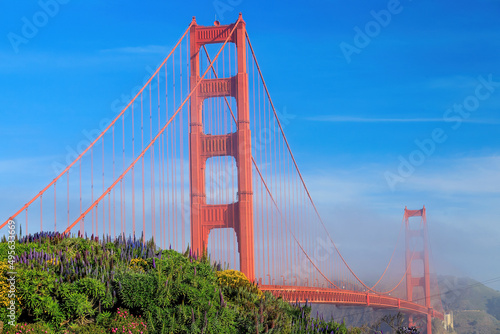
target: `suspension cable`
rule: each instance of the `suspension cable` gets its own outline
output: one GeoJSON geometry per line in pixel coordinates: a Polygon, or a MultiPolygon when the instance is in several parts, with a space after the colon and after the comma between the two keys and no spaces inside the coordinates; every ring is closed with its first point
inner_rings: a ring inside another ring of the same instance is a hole
{"type": "Polygon", "coordinates": [[[355,278],[361,284],[367,289],[376,293],[378,293],[373,290],[362,281],[354,272],[350,267],[338,249],[326,227],[321,217],[306,185],[297,163],[291,150],[291,148],[287,139],[273,103],[268,89],[264,79],[253,48],[251,43],[247,31],[246,34],[246,38],[248,42],[257,68],[270,103],[275,117],[280,130],[297,172],[303,185],[307,195],[320,222],[328,237],[330,241],[333,245],[337,253],[346,267],[355,278]]]}
{"type": "MultiPolygon", "coordinates": [[[[178,114],[194,92],[195,92],[202,81],[209,71],[210,67],[205,70],[205,71],[200,79],[192,89],[189,94],[184,100],[178,108],[173,114],[167,122],[150,142],[127,168],[122,173],[113,183],[98,199],[94,201],[92,205],[75,220],[63,233],[64,234],[69,233],[76,223],[80,221],[104,198],[106,194],[110,192],[118,182],[120,182],[123,178],[128,172],[144,155],[149,149],[156,141],[178,114]]],[[[221,47],[219,51],[212,62],[211,65],[215,62],[226,45],[232,36],[236,28],[242,19],[241,20],[241,16],[236,22],[233,27],[230,33],[221,47]]],[[[181,42],[179,41],[177,45],[181,42]]]]}
{"type": "Polygon", "coordinates": [[[159,66],[149,79],[132,99],[122,110],[115,118],[83,152],[72,162],[55,178],[44,188],[34,197],[13,215],[6,220],[0,227],[1,230],[9,221],[13,219],[29,206],[44,193],[48,189],[60,178],[77,162],[81,159],[83,155],[91,149],[96,143],[118,120],[148,85],[157,74],[173,53],[187,34],[193,24],[192,21],[177,43],[168,55],[159,66]]]}
{"type": "MultiPolygon", "coordinates": [[[[285,218],[284,220],[283,216],[264,178],[253,156],[251,156],[252,162],[258,173],[260,178],[263,183],[268,194],[273,202],[273,203],[281,217],[285,222],[286,225],[291,234],[303,253],[315,268],[329,283],[338,288],[338,286],[336,285],[327,278],[325,274],[321,271],[310,257],[296,237],[294,233],[291,230],[285,218]]],[[[224,98],[234,122],[237,124],[237,121],[232,109],[226,96],[224,98]]],[[[211,62],[210,57],[205,47],[203,45],[208,62],[211,62]]],[[[212,68],[215,78],[218,78],[217,74],[214,69],[212,64],[209,68],[212,68]]]]}

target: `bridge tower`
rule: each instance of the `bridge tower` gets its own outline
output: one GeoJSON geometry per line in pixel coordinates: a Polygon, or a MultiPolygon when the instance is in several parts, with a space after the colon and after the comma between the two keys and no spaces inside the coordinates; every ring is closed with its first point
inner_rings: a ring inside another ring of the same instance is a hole
{"type": "MultiPolygon", "coordinates": [[[[432,334],[431,323],[433,311],[431,306],[430,293],[429,253],[428,248],[428,236],[425,205],[421,210],[408,210],[405,206],[404,217],[405,224],[406,253],[406,282],[407,300],[411,302],[414,300],[413,292],[415,287],[419,287],[423,288],[425,307],[429,310],[426,317],[427,329],[427,334],[432,334]],[[412,274],[412,263],[415,261],[423,261],[423,276],[415,277],[412,274]],[[411,229],[409,218],[412,217],[421,217],[422,223],[422,227],[419,229],[411,229]],[[415,239],[419,239],[423,241],[423,250],[418,250],[412,249],[411,242],[415,239]]],[[[414,325],[414,320],[412,315],[410,315],[409,318],[410,327],[414,325]]]]}
{"type": "Polygon", "coordinates": [[[201,80],[200,84],[191,97],[190,114],[190,182],[191,208],[191,245],[194,252],[201,253],[206,251],[209,233],[212,229],[229,228],[234,229],[237,239],[240,258],[240,269],[252,282],[255,278],[254,252],[253,209],[252,173],[251,156],[251,141],[248,90],[248,78],[246,66],[246,26],[240,15],[238,21],[230,25],[220,25],[216,22],[214,26],[201,26],[196,24],[195,17],[190,31],[191,75],[191,90],[201,80]],[[220,205],[207,205],[206,199],[205,171],[207,159],[217,156],[231,156],[235,158],[237,170],[238,190],[237,202],[233,203],[220,205]],[[203,45],[215,43],[222,43],[227,39],[235,24],[237,25],[229,42],[235,44],[237,49],[237,72],[235,76],[227,78],[207,79],[200,80],[200,49],[203,45]],[[235,97],[237,108],[237,130],[233,133],[218,135],[205,134],[203,130],[203,103],[205,99],[225,96],[235,97]]]}

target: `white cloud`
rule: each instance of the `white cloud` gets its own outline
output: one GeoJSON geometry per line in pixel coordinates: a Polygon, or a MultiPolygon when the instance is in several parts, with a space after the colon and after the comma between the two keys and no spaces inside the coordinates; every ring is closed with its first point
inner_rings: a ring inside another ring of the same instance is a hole
{"type": "Polygon", "coordinates": [[[22,158],[14,158],[10,159],[0,160],[0,175],[4,178],[9,178],[13,174],[23,173],[24,175],[30,174],[30,176],[32,172],[38,174],[43,166],[50,166],[50,162],[54,161],[54,159],[59,158],[56,156],[40,156],[42,157],[22,158]]]}
{"type": "Polygon", "coordinates": [[[146,46],[132,46],[116,48],[108,49],[101,50],[101,52],[108,53],[114,53],[137,54],[167,54],[173,49],[169,46],[157,45],[148,45],[146,46]]]}
{"type": "Polygon", "coordinates": [[[447,161],[440,161],[441,169],[420,174],[417,172],[406,181],[406,186],[415,190],[447,195],[451,193],[453,194],[472,195],[500,195],[500,156],[490,156],[488,157],[482,157],[455,159],[447,161]]]}
{"type": "MultiPolygon", "coordinates": [[[[432,264],[439,274],[468,275],[480,280],[498,276],[497,268],[489,266],[490,260],[497,261],[500,250],[498,240],[500,229],[497,211],[500,195],[500,155],[474,157],[439,159],[430,160],[410,177],[393,193],[385,183],[383,173],[388,167],[381,164],[373,164],[347,169],[324,168],[312,171],[304,171],[304,177],[328,230],[335,242],[342,243],[341,251],[349,263],[362,278],[372,278],[375,272],[386,265],[395,244],[405,205],[412,209],[420,208],[423,203],[426,207],[433,255],[432,264]],[[483,260],[485,254],[489,254],[489,261],[483,260]]],[[[398,250],[404,249],[404,236],[399,242],[398,250]]],[[[389,275],[400,268],[396,265],[390,269],[389,275]]]]}
{"type": "Polygon", "coordinates": [[[306,184],[310,189],[314,201],[320,203],[327,204],[342,203],[354,201],[358,201],[360,198],[364,198],[370,194],[375,192],[383,191],[376,180],[370,180],[374,175],[368,176],[369,171],[361,170],[356,171],[334,170],[324,170],[313,174],[305,175],[306,184]]]}
{"type": "MultiPolygon", "coordinates": [[[[359,123],[445,123],[446,121],[442,118],[375,118],[359,117],[355,117],[332,115],[325,115],[321,116],[308,117],[304,119],[311,121],[328,122],[335,122],[342,123],[340,122],[359,123]]],[[[488,124],[500,124],[500,120],[486,120],[466,119],[462,121],[465,123],[488,124]]]]}
{"type": "MultiPolygon", "coordinates": [[[[448,263],[454,265],[453,269],[467,275],[476,270],[478,280],[495,274],[481,259],[483,254],[500,254],[499,244],[494,242],[500,232],[497,215],[497,208],[500,197],[500,155],[430,160],[403,183],[396,192],[392,192],[384,182],[383,173],[388,166],[374,164],[354,169],[343,170],[337,169],[324,169],[320,171],[307,171],[304,176],[329,231],[336,239],[353,246],[344,250],[355,265],[361,268],[366,259],[372,241],[376,240],[387,250],[402,217],[404,206],[408,204],[409,208],[424,204],[427,208],[428,220],[432,226],[433,249],[438,251],[435,255],[437,264],[448,263]],[[460,257],[466,253],[467,261],[461,261],[460,257]]],[[[383,250],[377,250],[377,254],[384,258],[383,250]]],[[[382,259],[374,259],[378,264],[383,265],[382,259]]],[[[440,275],[454,272],[447,272],[439,271],[440,275]]]]}

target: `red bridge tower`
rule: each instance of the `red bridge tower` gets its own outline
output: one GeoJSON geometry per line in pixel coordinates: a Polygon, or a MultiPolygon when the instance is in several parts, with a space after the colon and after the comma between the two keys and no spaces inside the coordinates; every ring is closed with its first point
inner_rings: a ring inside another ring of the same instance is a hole
{"type": "Polygon", "coordinates": [[[236,234],[240,259],[240,269],[252,282],[255,278],[254,265],[253,197],[252,186],[251,144],[248,90],[248,78],[246,66],[246,29],[240,13],[238,21],[234,24],[222,26],[218,25],[206,27],[197,25],[194,18],[190,33],[191,71],[191,90],[200,80],[200,64],[199,57],[200,49],[204,44],[222,43],[226,40],[236,24],[236,29],[228,41],[235,44],[237,48],[237,61],[238,71],[236,75],[229,78],[203,79],[191,98],[190,121],[190,176],[191,198],[191,241],[192,249],[196,252],[201,253],[207,251],[207,243],[210,230],[220,228],[233,228],[236,234]],[[233,156],[236,161],[238,177],[238,198],[235,203],[219,205],[207,205],[206,200],[205,171],[207,159],[217,156],[233,156]],[[230,96],[235,98],[237,106],[237,132],[221,135],[212,135],[204,134],[202,116],[203,103],[206,98],[230,96]]]}
{"type": "MultiPolygon", "coordinates": [[[[406,275],[407,300],[411,302],[413,299],[413,292],[414,287],[419,287],[423,288],[425,307],[427,307],[428,311],[426,318],[427,326],[427,333],[432,333],[431,323],[433,311],[431,306],[430,291],[429,255],[428,246],[428,237],[425,205],[421,210],[408,210],[405,206],[404,218],[406,229],[406,275]],[[412,262],[418,260],[423,261],[423,277],[414,277],[412,274],[412,262]],[[422,229],[411,229],[409,219],[411,217],[421,217],[422,223],[422,229]],[[423,249],[417,251],[410,246],[411,239],[421,239],[423,242],[423,249]]],[[[413,316],[409,315],[409,320],[410,326],[414,325],[413,316]]]]}

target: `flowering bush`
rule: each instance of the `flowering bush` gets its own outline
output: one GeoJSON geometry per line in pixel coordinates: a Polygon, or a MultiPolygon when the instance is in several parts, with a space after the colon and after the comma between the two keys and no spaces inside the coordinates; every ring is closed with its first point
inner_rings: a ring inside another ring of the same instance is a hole
{"type": "Polygon", "coordinates": [[[112,320],[110,329],[112,333],[144,334],[148,333],[148,329],[147,324],[140,316],[136,317],[130,314],[128,310],[118,308],[116,314],[112,320]]]}
{"type": "Polygon", "coordinates": [[[7,243],[5,237],[0,244],[0,318],[0,333],[34,333],[94,334],[117,333],[201,333],[206,334],[267,333],[271,334],[314,333],[320,328],[336,334],[347,333],[344,326],[332,322],[328,323],[311,318],[307,307],[294,306],[268,293],[264,294],[240,272],[235,270],[217,271],[205,255],[200,257],[188,249],[184,254],[171,250],[158,251],[153,241],[145,242],[141,239],[119,237],[113,240],[109,237],[71,238],[52,232],[44,232],[21,237],[16,244],[16,294],[20,302],[16,308],[18,325],[12,328],[3,321],[3,332],[1,328],[9,286],[4,284],[7,273],[7,243]]]}
{"type": "Polygon", "coordinates": [[[32,334],[41,334],[54,333],[46,324],[42,323],[29,324],[27,323],[18,323],[17,325],[13,327],[11,326],[7,326],[7,330],[4,334],[23,334],[27,333],[32,334]]]}
{"type": "MultiPolygon", "coordinates": [[[[10,303],[9,295],[12,291],[10,289],[10,285],[7,280],[8,264],[6,261],[0,261],[0,321],[6,323],[8,322],[7,314],[9,313],[8,307],[10,303]]],[[[20,316],[21,310],[21,301],[18,295],[16,295],[16,318],[20,316]]]]}
{"type": "Polygon", "coordinates": [[[131,259],[130,263],[129,268],[136,272],[145,272],[145,268],[147,268],[147,263],[144,259],[140,258],[133,258],[135,259],[131,259]]]}
{"type": "Polygon", "coordinates": [[[261,296],[264,294],[259,290],[257,286],[251,283],[248,279],[242,272],[234,270],[225,270],[223,271],[217,271],[216,274],[218,281],[219,285],[224,286],[228,286],[232,288],[244,288],[249,290],[249,291],[261,296]]]}
{"type": "Polygon", "coordinates": [[[6,280],[7,279],[5,275],[5,274],[8,268],[7,262],[5,261],[0,261],[0,307],[4,308],[8,306],[9,304],[9,300],[7,296],[8,294],[9,286],[6,280]]]}

